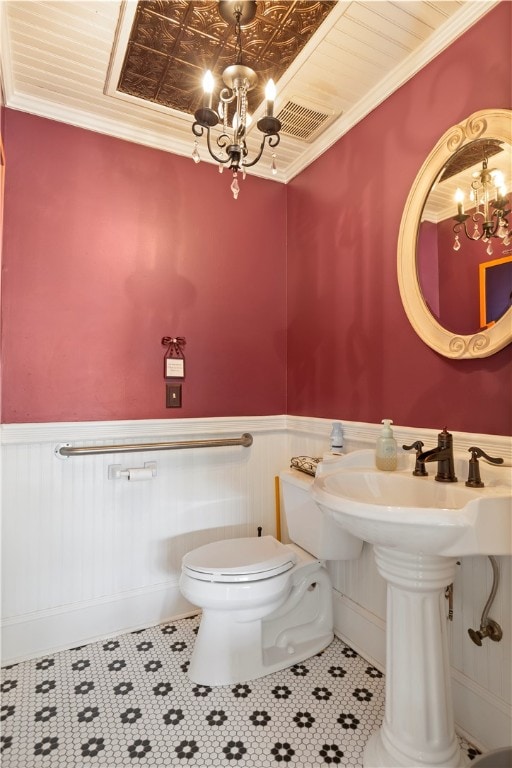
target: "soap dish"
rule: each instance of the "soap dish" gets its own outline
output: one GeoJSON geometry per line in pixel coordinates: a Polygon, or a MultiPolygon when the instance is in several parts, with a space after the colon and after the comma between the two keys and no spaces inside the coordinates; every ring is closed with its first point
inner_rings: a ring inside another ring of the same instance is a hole
{"type": "Polygon", "coordinates": [[[318,458],[303,456],[299,456],[291,458],[291,468],[296,469],[309,475],[315,476],[318,465],[322,458],[318,458]]]}

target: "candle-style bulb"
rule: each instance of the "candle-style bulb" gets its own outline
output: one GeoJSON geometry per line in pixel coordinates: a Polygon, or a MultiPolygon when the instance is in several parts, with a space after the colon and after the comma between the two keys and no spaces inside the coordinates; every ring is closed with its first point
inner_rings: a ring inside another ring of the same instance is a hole
{"type": "Polygon", "coordinates": [[[506,199],[507,193],[507,188],[505,184],[505,179],[503,174],[501,171],[497,171],[493,178],[494,183],[498,200],[502,201],[506,199]]]}
{"type": "Polygon", "coordinates": [[[203,78],[203,88],[204,92],[209,94],[213,93],[214,85],[214,79],[211,71],[207,70],[203,78]]]}
{"type": "Polygon", "coordinates": [[[463,207],[464,195],[463,191],[459,188],[457,188],[455,194],[455,202],[457,203],[458,209],[458,214],[460,215],[464,213],[463,207]]]}
{"type": "Polygon", "coordinates": [[[203,78],[203,89],[204,93],[203,102],[203,106],[206,108],[211,109],[212,105],[213,92],[214,86],[214,79],[211,71],[207,70],[203,78]]]}
{"type": "Polygon", "coordinates": [[[267,83],[265,90],[265,98],[268,100],[274,101],[276,96],[276,87],[274,82],[271,78],[267,83]]]}
{"type": "Polygon", "coordinates": [[[265,90],[266,106],[266,113],[268,117],[273,117],[273,109],[274,103],[276,96],[276,87],[274,82],[271,78],[267,83],[265,90]]]}

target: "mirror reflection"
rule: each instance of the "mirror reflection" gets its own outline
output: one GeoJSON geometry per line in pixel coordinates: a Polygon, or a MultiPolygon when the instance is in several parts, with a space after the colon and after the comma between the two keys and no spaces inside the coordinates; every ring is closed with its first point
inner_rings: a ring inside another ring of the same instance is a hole
{"type": "Polygon", "coordinates": [[[422,210],[416,253],[417,276],[424,301],[434,318],[447,330],[457,334],[473,334],[494,324],[512,304],[512,218],[510,214],[512,199],[512,146],[507,142],[487,136],[468,143],[452,155],[441,169],[430,190],[422,210]]]}

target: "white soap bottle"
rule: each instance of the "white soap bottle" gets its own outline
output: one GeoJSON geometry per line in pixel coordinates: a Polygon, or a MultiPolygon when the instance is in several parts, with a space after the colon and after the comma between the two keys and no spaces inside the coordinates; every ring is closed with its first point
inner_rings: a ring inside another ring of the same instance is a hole
{"type": "Polygon", "coordinates": [[[331,453],[336,454],[342,454],[343,450],[343,436],[342,427],[341,423],[337,422],[333,422],[330,436],[331,444],[331,453]]]}
{"type": "Polygon", "coordinates": [[[389,471],[396,470],[397,466],[397,444],[391,428],[392,420],[385,419],[381,421],[384,425],[376,442],[375,462],[377,469],[389,471]]]}

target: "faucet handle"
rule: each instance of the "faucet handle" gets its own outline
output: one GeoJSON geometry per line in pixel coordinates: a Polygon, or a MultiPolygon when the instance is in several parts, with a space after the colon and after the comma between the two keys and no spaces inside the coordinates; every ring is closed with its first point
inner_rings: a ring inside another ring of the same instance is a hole
{"type": "Polygon", "coordinates": [[[483,458],[494,464],[503,464],[503,458],[496,458],[488,456],[480,447],[471,447],[467,450],[471,453],[471,457],[469,461],[469,468],[468,479],[465,484],[467,487],[477,487],[479,488],[484,487],[484,483],[481,481],[478,458],[483,458]]]}
{"type": "Polygon", "coordinates": [[[416,454],[416,459],[415,468],[412,474],[415,476],[428,476],[428,472],[426,471],[424,462],[418,461],[418,457],[421,453],[424,445],[423,441],[417,440],[409,446],[405,445],[402,445],[403,450],[415,450],[416,454]]]}

